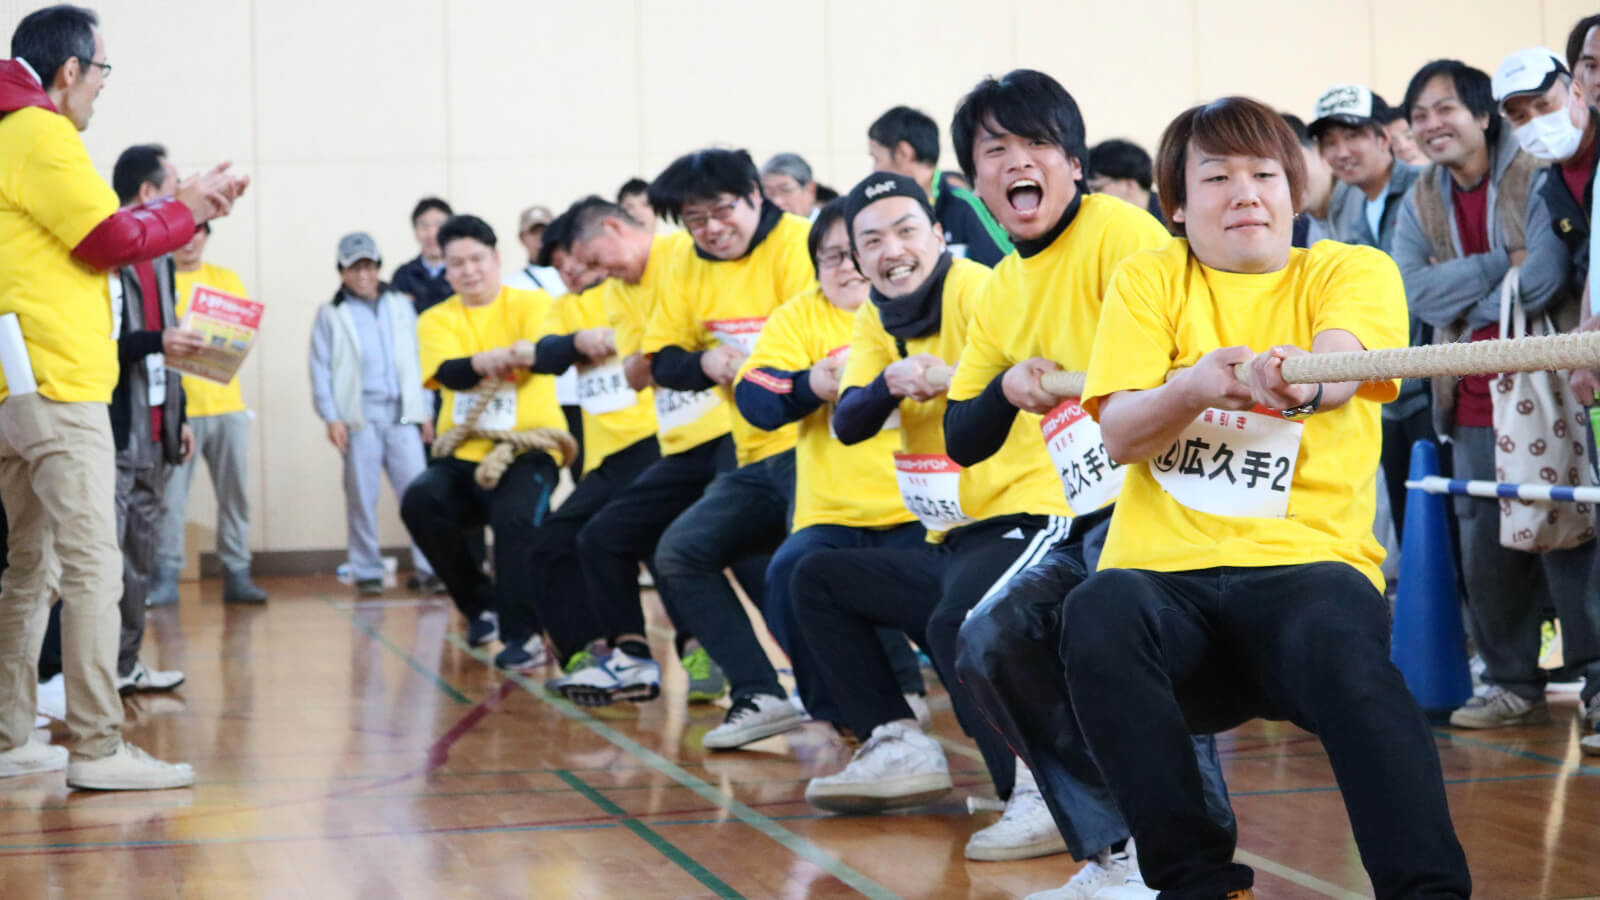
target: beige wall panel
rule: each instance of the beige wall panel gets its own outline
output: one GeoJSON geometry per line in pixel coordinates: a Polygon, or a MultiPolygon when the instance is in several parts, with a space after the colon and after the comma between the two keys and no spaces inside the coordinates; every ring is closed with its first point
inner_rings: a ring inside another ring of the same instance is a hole
{"type": "Polygon", "coordinates": [[[958,169],[949,141],[949,127],[956,104],[983,75],[1001,74],[1014,67],[1013,27],[1010,3],[993,3],[982,7],[960,0],[866,0],[862,2],[829,2],[826,7],[830,106],[825,127],[836,151],[859,152],[861,160],[867,160],[867,129],[878,116],[895,105],[908,105],[927,113],[939,124],[942,144],[940,167],[958,169]]]}
{"type": "MultiPolygon", "coordinates": [[[[1245,94],[1308,120],[1317,97],[1332,83],[1368,81],[1372,75],[1370,5],[1350,4],[1337,8],[1319,4],[1268,2],[1261,0],[1199,0],[1195,7],[1193,33],[1195,94],[1198,102],[1232,94],[1245,94]]],[[[1395,31],[1395,39],[1404,33],[1410,40],[1410,31],[1395,31]]],[[[1381,95],[1389,92],[1385,87],[1374,86],[1381,95]]],[[[1168,111],[1169,120],[1182,106],[1168,111]]]]}
{"type": "MultiPolygon", "coordinates": [[[[245,2],[207,2],[203,0],[171,0],[156,10],[147,2],[117,0],[89,4],[99,13],[113,75],[98,100],[91,129],[83,136],[92,156],[108,176],[119,152],[136,143],[163,142],[176,157],[208,166],[227,159],[240,163],[253,157],[251,90],[252,55],[250,5],[245,2]],[[182,22],[188,47],[205,48],[204,52],[150,52],[169,44],[174,23],[182,22]]],[[[8,39],[14,22],[4,23],[8,39]]]]}
{"type": "Polygon", "coordinates": [[[407,0],[403,5],[384,0],[273,0],[254,3],[257,58],[259,158],[274,161],[317,160],[368,161],[443,157],[446,143],[445,108],[447,59],[443,4],[437,0],[407,0]]]}
{"type": "Polygon", "coordinates": [[[1193,0],[1147,0],[1136,14],[1121,6],[1081,2],[1063,3],[1052,0],[1016,0],[1017,66],[1044,70],[1061,82],[1078,102],[1085,121],[1090,145],[1114,137],[1129,138],[1153,153],[1162,127],[1178,112],[1194,102],[1193,0]]]}
{"type": "Polygon", "coordinates": [[[1510,52],[1545,40],[1540,5],[1532,0],[1410,0],[1404,3],[1383,4],[1378,10],[1379,26],[1376,45],[1376,88],[1392,102],[1401,103],[1408,80],[1422,65],[1436,58],[1458,58],[1491,74],[1500,61],[1510,52]]]}
{"type": "MultiPolygon", "coordinates": [[[[1591,15],[1600,14],[1600,7],[1591,0],[1543,0],[1543,35],[1542,42],[1564,59],[1566,41],[1569,33],[1579,20],[1591,15]]],[[[1508,48],[1508,52],[1517,48],[1508,48]]]]}
{"type": "MultiPolygon", "coordinates": [[[[756,139],[780,146],[801,144],[826,130],[829,118],[824,87],[824,34],[821,19],[803,6],[718,0],[651,0],[639,3],[639,147],[647,155],[664,154],[667,160],[690,149],[710,145],[746,145],[756,139]]],[[[629,54],[628,47],[614,47],[596,59],[629,54]]]]}
{"type": "Polygon", "coordinates": [[[455,189],[450,199],[456,210],[478,215],[490,223],[497,235],[504,269],[509,273],[526,265],[525,252],[516,238],[518,218],[523,209],[536,203],[545,205],[558,215],[573,201],[588,193],[600,193],[608,199],[614,199],[616,190],[633,172],[636,162],[635,157],[615,158],[596,154],[591,157],[535,158],[456,161],[449,180],[455,189]]]}
{"type": "Polygon", "coordinates": [[[637,154],[638,69],[634,51],[634,0],[591,0],[571,4],[546,1],[526,3],[457,2],[448,4],[448,93],[451,153],[455,159],[500,159],[533,156],[578,156],[593,153],[637,154]]]}

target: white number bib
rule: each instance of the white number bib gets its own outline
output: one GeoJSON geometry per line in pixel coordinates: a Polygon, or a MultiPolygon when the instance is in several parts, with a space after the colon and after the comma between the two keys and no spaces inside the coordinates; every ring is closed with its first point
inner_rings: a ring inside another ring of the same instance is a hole
{"type": "Polygon", "coordinates": [[[146,368],[147,384],[147,403],[152,407],[160,406],[166,402],[167,370],[165,366],[164,355],[156,353],[147,355],[144,359],[146,368]]]}
{"type": "Polygon", "coordinates": [[[721,344],[735,347],[748,356],[753,352],[755,344],[765,320],[761,318],[752,318],[706,321],[705,326],[721,344]]]}
{"type": "Polygon", "coordinates": [[[905,506],[917,517],[929,532],[943,532],[972,521],[960,508],[960,481],[961,467],[947,456],[936,454],[914,454],[895,452],[895,459],[897,479],[905,506]]]}
{"type": "Polygon", "coordinates": [[[659,430],[663,435],[696,422],[722,403],[721,397],[712,389],[694,392],[684,392],[658,387],[654,391],[659,430]]]}
{"type": "Polygon", "coordinates": [[[1189,425],[1166,451],[1149,461],[1150,471],[1155,480],[1183,506],[1213,515],[1264,518],[1285,518],[1304,424],[1286,420],[1259,407],[1247,412],[1208,409],[1189,425]]]}
{"type": "MultiPolygon", "coordinates": [[[[487,398],[487,407],[474,426],[481,431],[515,430],[517,415],[516,385],[508,382],[487,398]]],[[[464,426],[481,397],[476,392],[459,392],[454,394],[452,418],[455,427],[464,426]]]]}
{"type": "Polygon", "coordinates": [[[1082,408],[1077,397],[1068,399],[1049,412],[1041,422],[1046,447],[1065,487],[1067,501],[1074,514],[1080,516],[1096,511],[1118,496],[1125,473],[1124,468],[1110,460],[1106,454],[1099,426],[1082,408]]]}
{"type": "Polygon", "coordinates": [[[606,363],[578,370],[577,381],[577,400],[584,410],[592,415],[599,415],[629,408],[637,403],[637,394],[627,384],[621,360],[615,357],[606,363]]]}
{"type": "Polygon", "coordinates": [[[558,405],[563,406],[580,405],[578,385],[579,374],[575,366],[570,368],[556,377],[555,386],[558,405]]]}

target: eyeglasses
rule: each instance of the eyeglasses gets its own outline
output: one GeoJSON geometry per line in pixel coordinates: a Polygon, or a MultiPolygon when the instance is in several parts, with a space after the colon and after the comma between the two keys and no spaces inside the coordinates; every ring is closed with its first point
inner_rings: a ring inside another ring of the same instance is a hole
{"type": "Polygon", "coordinates": [[[682,215],[682,223],[686,230],[693,232],[703,229],[711,219],[724,223],[731,221],[738,201],[726,201],[715,206],[706,213],[697,213],[682,215]]]}
{"type": "Polygon", "coordinates": [[[835,249],[818,252],[817,261],[819,268],[826,269],[840,268],[846,264],[853,262],[850,252],[844,249],[835,249]]]}
{"type": "Polygon", "coordinates": [[[108,79],[112,70],[112,66],[107,63],[81,57],[77,57],[81,62],[88,66],[99,67],[102,71],[102,79],[108,79]]]}

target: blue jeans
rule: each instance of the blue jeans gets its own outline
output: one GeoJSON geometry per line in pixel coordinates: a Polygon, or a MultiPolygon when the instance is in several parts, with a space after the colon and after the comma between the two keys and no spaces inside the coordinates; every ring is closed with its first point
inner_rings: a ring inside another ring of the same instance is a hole
{"type": "MultiPolygon", "coordinates": [[[[805,640],[797,622],[791,598],[791,581],[795,569],[806,556],[817,551],[836,549],[914,548],[925,544],[925,530],[918,522],[888,528],[873,529],[827,524],[809,526],[791,533],[773,556],[767,570],[763,615],[776,640],[789,656],[793,667],[797,690],[806,709],[813,719],[838,724],[845,724],[843,713],[833,701],[818,668],[820,662],[805,640]]],[[[916,656],[903,633],[889,628],[878,628],[878,637],[889,657],[902,693],[923,694],[926,690],[916,656]]]]}
{"type": "MultiPolygon", "coordinates": [[[[692,633],[727,675],[734,699],[761,694],[787,697],[724,570],[739,560],[775,552],[788,533],[794,495],[794,454],[791,450],[716,476],[700,499],[678,516],[661,536],[655,558],[658,589],[680,630],[692,633]]],[[[760,609],[762,598],[752,597],[760,609]]]]}

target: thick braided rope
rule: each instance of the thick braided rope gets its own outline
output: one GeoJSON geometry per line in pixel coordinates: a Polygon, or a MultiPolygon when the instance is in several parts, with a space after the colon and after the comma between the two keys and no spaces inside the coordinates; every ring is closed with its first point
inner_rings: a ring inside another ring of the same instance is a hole
{"type": "MultiPolygon", "coordinates": [[[[1284,360],[1282,374],[1286,383],[1324,383],[1455,376],[1482,374],[1600,368],[1600,331],[1569,334],[1362,351],[1313,354],[1284,360]]],[[[1061,397],[1082,396],[1086,373],[1059,371],[1043,374],[1041,384],[1046,391],[1061,397]]],[[[951,372],[948,367],[930,367],[924,375],[930,383],[948,386],[951,372]]],[[[1244,365],[1233,368],[1240,382],[1249,383],[1249,369],[1244,365]]]]}
{"type": "Polygon", "coordinates": [[[566,467],[575,461],[578,453],[577,441],[566,431],[553,428],[538,428],[527,430],[478,430],[475,425],[488,405],[487,400],[501,388],[502,383],[485,381],[472,392],[479,400],[465,422],[441,435],[433,444],[432,456],[439,459],[448,456],[470,439],[486,439],[494,442],[494,447],[479,463],[474,472],[475,481],[486,490],[494,489],[517,453],[527,450],[558,450],[566,467]]]}

